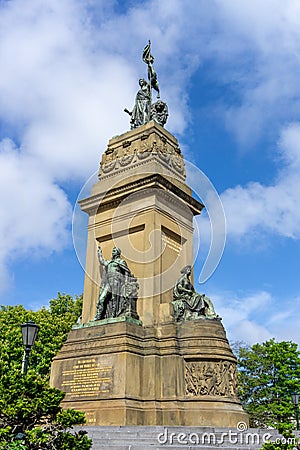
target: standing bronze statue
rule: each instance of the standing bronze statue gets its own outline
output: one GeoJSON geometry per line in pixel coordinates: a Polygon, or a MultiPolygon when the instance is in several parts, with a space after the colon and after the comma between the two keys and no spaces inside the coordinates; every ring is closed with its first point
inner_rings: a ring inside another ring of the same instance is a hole
{"type": "Polygon", "coordinates": [[[136,95],[135,104],[132,111],[130,111],[126,108],[123,110],[131,116],[130,122],[131,130],[147,123],[151,120],[154,120],[162,126],[164,126],[167,120],[168,114],[168,105],[160,100],[160,91],[157,76],[153,66],[154,58],[151,52],[151,45],[150,40],[143,50],[142,60],[148,65],[148,81],[141,77],[139,81],[140,88],[136,95]],[[152,89],[157,90],[157,101],[152,104],[152,89]]]}
{"type": "Polygon", "coordinates": [[[180,321],[191,320],[201,318],[219,318],[215,311],[211,300],[203,294],[200,294],[196,292],[193,285],[190,280],[191,272],[191,266],[187,264],[181,271],[182,275],[177,282],[173,290],[173,299],[174,317],[176,321],[180,321]]]}
{"type": "Polygon", "coordinates": [[[136,305],[138,286],[137,280],[130,271],[125,260],[121,259],[121,251],[118,247],[114,247],[112,251],[112,256],[110,260],[104,260],[101,247],[98,247],[98,257],[100,265],[103,266],[102,278],[97,306],[96,314],[94,320],[99,320],[107,318],[118,317],[122,315],[132,316],[130,317],[138,318],[136,311],[136,305]]]}
{"type": "Polygon", "coordinates": [[[131,118],[130,122],[131,124],[131,129],[136,128],[150,121],[151,103],[151,89],[149,84],[143,77],[139,81],[140,88],[136,95],[135,104],[133,109],[131,113],[130,112],[131,118]]]}

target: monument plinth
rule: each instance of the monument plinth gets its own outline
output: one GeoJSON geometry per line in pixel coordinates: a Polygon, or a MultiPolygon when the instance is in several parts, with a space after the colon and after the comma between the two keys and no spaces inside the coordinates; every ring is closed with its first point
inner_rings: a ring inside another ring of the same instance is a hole
{"type": "MultiPolygon", "coordinates": [[[[141,82],[135,106],[131,114],[131,130],[110,140],[101,162],[98,182],[94,185],[88,198],[80,201],[81,208],[89,217],[82,320],[71,331],[65,344],[53,361],[51,375],[51,384],[67,393],[62,405],[84,411],[89,425],[173,425],[235,427],[239,421],[249,422],[237,396],[237,375],[236,360],[229,346],[221,320],[214,310],[211,300],[195,291],[191,280],[193,273],[193,217],[201,212],[203,205],[193,197],[190,187],[185,183],[185,163],[176,138],[163,128],[164,122],[158,114],[157,101],[152,108],[149,98],[151,87],[159,91],[149,44],[144,50],[143,59],[148,65],[149,84],[141,82]]],[[[165,121],[167,109],[163,107],[165,121]]]]}

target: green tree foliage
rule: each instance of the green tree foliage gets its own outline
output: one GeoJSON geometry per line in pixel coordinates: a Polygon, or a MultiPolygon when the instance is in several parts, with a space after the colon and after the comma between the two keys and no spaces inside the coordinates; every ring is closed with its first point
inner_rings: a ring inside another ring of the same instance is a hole
{"type": "Polygon", "coordinates": [[[272,427],[286,433],[295,427],[294,420],[294,407],[292,403],[291,394],[296,391],[300,391],[300,355],[297,344],[289,341],[277,342],[273,338],[261,344],[256,344],[251,347],[240,347],[238,354],[239,376],[239,395],[245,410],[249,413],[250,425],[254,427],[272,427]]]}
{"type": "Polygon", "coordinates": [[[82,298],[65,295],[59,293],[57,298],[50,301],[49,309],[43,308],[35,312],[26,310],[23,306],[4,306],[0,307],[0,446],[0,450],[46,450],[50,449],[69,450],[88,450],[91,446],[91,442],[84,432],[69,432],[73,425],[85,423],[84,414],[73,410],[64,410],[60,407],[60,403],[64,397],[64,393],[49,386],[50,367],[52,358],[56,355],[66,338],[69,331],[80,315],[82,306],[82,298]],[[30,357],[30,368],[26,376],[21,375],[21,366],[23,354],[23,346],[20,325],[30,320],[34,321],[41,327],[30,357]]]}
{"type": "Polygon", "coordinates": [[[82,306],[82,296],[73,298],[72,296],[58,293],[58,298],[50,300],[50,309],[44,307],[37,311],[26,310],[23,306],[19,305],[15,306],[0,306],[0,327],[1,331],[0,340],[0,371],[3,368],[19,369],[22,360],[23,350],[22,338],[20,330],[20,325],[30,320],[35,321],[40,327],[39,334],[31,353],[31,367],[34,367],[37,372],[45,377],[49,377],[52,358],[56,355],[66,338],[69,331],[80,315],[82,306]]]}
{"type": "Polygon", "coordinates": [[[262,449],[263,450],[293,450],[297,447],[295,447],[297,440],[294,435],[292,431],[289,429],[283,424],[283,427],[279,426],[278,429],[279,432],[283,437],[280,443],[270,441],[263,444],[262,449]]]}

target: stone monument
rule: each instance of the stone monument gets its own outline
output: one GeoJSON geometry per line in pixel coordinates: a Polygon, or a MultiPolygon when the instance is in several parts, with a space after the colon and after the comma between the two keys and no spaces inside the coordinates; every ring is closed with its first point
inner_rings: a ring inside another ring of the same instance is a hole
{"type": "Polygon", "coordinates": [[[164,128],[168,114],[167,104],[159,98],[159,88],[149,42],[143,51],[143,60],[148,66],[148,81],[141,77],[133,111],[129,111],[131,130],[110,140],[101,162],[98,182],[93,186],[89,197],[80,201],[81,208],[89,217],[82,319],[70,332],[66,342],[52,363],[51,384],[67,393],[62,405],[84,411],[89,425],[159,425],[235,427],[239,421],[249,422],[237,396],[237,376],[236,359],[229,346],[224,328],[209,298],[196,292],[193,285],[193,217],[201,212],[203,205],[192,196],[191,188],[185,183],[185,163],[176,138],[164,128]],[[158,92],[157,102],[152,102],[152,88],[158,92]]]}

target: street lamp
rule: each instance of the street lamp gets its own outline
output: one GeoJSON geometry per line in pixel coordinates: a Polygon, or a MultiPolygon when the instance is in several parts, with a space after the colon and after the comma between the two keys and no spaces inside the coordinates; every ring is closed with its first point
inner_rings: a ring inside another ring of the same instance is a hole
{"type": "Polygon", "coordinates": [[[292,393],[292,398],[293,404],[295,408],[295,412],[296,420],[297,430],[299,430],[299,394],[295,392],[296,393],[292,393]]]}
{"type": "Polygon", "coordinates": [[[24,354],[22,364],[22,372],[25,376],[27,373],[29,362],[29,357],[31,350],[32,346],[33,346],[37,336],[39,328],[39,326],[32,321],[31,321],[21,325],[22,336],[24,348],[24,354]]]}

